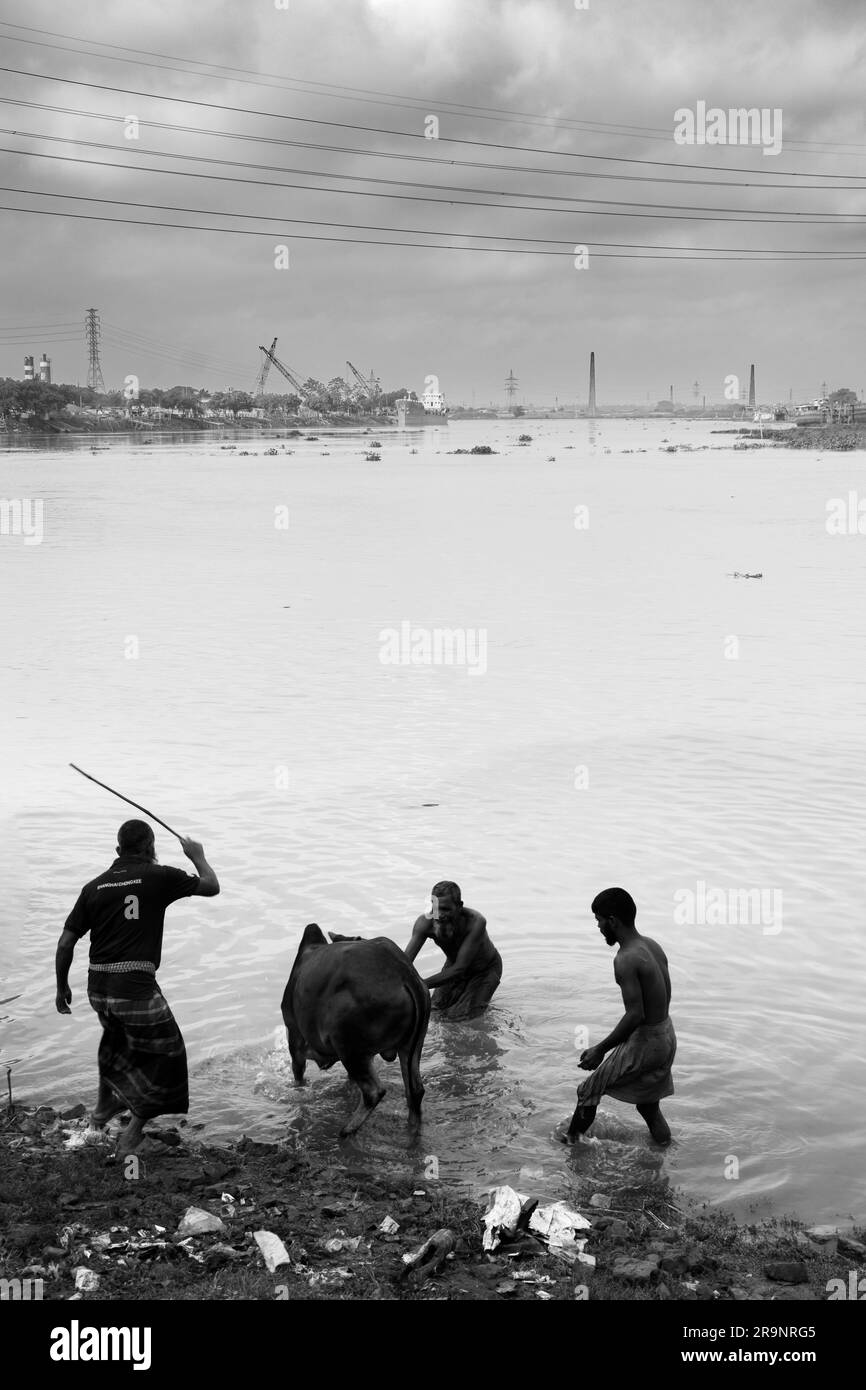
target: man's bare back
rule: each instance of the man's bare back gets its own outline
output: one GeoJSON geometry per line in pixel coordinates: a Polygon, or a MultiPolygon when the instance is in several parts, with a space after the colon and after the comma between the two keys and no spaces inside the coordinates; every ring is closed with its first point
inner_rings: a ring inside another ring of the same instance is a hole
{"type": "Polygon", "coordinates": [[[655,1025],[665,1020],[668,1016],[671,993],[671,986],[666,955],[658,943],[648,937],[637,934],[634,940],[620,946],[614,961],[615,976],[623,993],[624,1002],[628,1005],[624,985],[628,980],[635,979],[639,987],[643,1003],[644,1022],[648,1025],[655,1025]]]}

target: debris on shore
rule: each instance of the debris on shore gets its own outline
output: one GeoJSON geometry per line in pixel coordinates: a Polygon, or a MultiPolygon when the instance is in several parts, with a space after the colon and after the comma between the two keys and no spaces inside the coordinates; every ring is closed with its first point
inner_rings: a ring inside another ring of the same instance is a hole
{"type": "Polygon", "coordinates": [[[720,1211],[686,1210],[663,1199],[593,1192],[585,1203],[540,1201],[499,1186],[480,1201],[428,1179],[370,1173],[304,1154],[286,1142],[265,1143],[245,1138],[227,1145],[202,1143],[188,1124],[151,1128],[137,1153],[117,1160],[113,1154],[118,1122],[101,1131],[91,1129],[83,1104],[66,1109],[14,1107],[0,1123],[0,1278],[35,1282],[48,1300],[341,1300],[789,1300],[841,1298],[831,1290],[866,1271],[866,1248],[861,1233],[791,1222],[744,1226],[720,1211]]]}

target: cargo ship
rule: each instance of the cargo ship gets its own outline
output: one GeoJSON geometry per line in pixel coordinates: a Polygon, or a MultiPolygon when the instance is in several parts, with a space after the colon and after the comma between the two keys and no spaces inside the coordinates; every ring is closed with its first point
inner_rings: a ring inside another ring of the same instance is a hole
{"type": "Polygon", "coordinates": [[[414,392],[410,392],[404,397],[398,399],[395,403],[397,427],[402,429],[422,426],[439,426],[448,424],[448,408],[442,393],[439,389],[426,388],[420,400],[414,392]]]}

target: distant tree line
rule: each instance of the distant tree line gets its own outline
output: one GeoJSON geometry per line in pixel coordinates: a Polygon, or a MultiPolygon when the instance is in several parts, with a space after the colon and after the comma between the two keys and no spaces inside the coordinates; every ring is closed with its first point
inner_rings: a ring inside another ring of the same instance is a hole
{"type": "MultiPolygon", "coordinates": [[[[0,416],[16,418],[32,414],[40,419],[49,419],[61,414],[65,406],[72,405],[95,409],[127,409],[136,414],[139,409],[158,408],[187,411],[199,416],[205,411],[228,412],[233,416],[260,406],[268,413],[296,415],[302,404],[321,414],[362,413],[370,409],[370,398],[359,398],[342,378],[334,378],[327,385],[309,377],[303,384],[301,393],[268,393],[263,397],[255,397],[248,392],[232,389],[212,393],[200,388],[178,385],[167,388],[141,388],[135,397],[121,390],[98,392],[89,387],[5,378],[0,380],[0,416]]],[[[376,408],[391,408],[398,398],[408,393],[404,387],[377,396],[376,408]]]]}

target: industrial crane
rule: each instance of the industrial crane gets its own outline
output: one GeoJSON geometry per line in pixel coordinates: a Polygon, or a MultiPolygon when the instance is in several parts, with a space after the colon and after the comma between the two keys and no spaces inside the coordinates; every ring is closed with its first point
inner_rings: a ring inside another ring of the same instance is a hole
{"type": "Polygon", "coordinates": [[[369,381],[365,379],[353,364],[347,360],[346,363],[348,369],[357,382],[363,397],[369,399],[370,403],[374,404],[380,393],[380,385],[378,381],[371,370],[369,381]]]}
{"type": "Polygon", "coordinates": [[[262,373],[264,374],[266,368],[273,364],[277,369],[289,382],[299,396],[304,402],[308,402],[308,394],[303,386],[279,358],[275,355],[274,348],[276,343],[276,338],[270,350],[259,344],[260,351],[265,355],[265,364],[263,364],[262,373]]]}
{"type": "Polygon", "coordinates": [[[264,395],[265,387],[269,372],[271,363],[277,342],[277,337],[275,337],[271,345],[270,350],[260,349],[264,353],[261,369],[258,376],[255,389],[255,394],[260,397],[264,395]]]}

